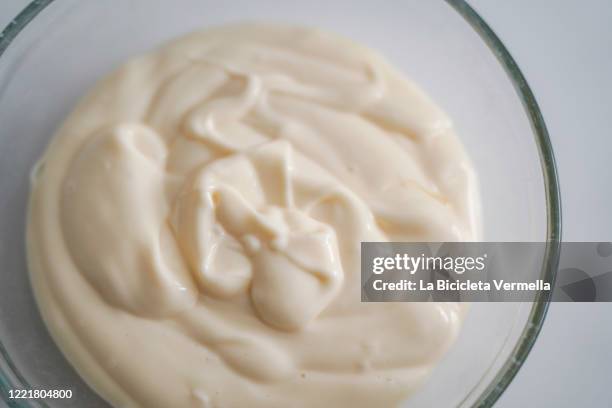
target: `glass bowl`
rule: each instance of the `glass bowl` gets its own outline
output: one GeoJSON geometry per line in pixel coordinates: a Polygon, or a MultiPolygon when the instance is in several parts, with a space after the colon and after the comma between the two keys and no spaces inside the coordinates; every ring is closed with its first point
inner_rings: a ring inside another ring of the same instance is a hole
{"type": "MultiPolygon", "coordinates": [[[[140,53],[182,33],[239,20],[269,20],[315,26],[339,33],[380,51],[417,83],[450,115],[479,173],[483,205],[484,238],[488,241],[548,241],[548,250],[540,272],[542,278],[554,279],[560,238],[560,205],[557,177],[550,142],[534,96],[511,56],[485,22],[463,1],[453,0],[446,2],[405,1],[311,0],[303,2],[235,0],[222,2],[209,0],[143,0],[98,2],[35,0],[4,30],[0,38],[0,208],[0,396],[10,407],[106,407],[106,403],[88,388],[59,352],[44,327],[31,293],[25,261],[24,234],[30,170],[56,128],[78,99],[93,83],[131,55],[140,53]],[[73,397],[67,400],[8,400],[9,389],[72,389],[73,397]]],[[[434,371],[424,388],[402,405],[408,407],[491,406],[509,384],[530,351],[542,326],[549,300],[542,292],[533,303],[474,303],[457,342],[434,371]]],[[[159,382],[162,387],[165,373],[159,372],[159,382]]]]}

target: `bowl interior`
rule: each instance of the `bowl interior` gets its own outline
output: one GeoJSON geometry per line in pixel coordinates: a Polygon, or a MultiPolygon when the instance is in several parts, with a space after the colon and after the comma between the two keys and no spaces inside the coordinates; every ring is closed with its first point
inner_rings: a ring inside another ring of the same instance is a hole
{"type": "MultiPolygon", "coordinates": [[[[229,2],[194,0],[151,0],[99,2],[66,0],[49,4],[20,32],[0,59],[0,192],[0,341],[3,346],[0,368],[5,374],[4,387],[30,386],[43,389],[73,389],[74,398],[66,401],[45,401],[48,407],[102,407],[107,406],[79,378],[55,347],[41,321],[30,291],[25,261],[24,232],[30,169],[44,150],[54,131],[79,98],[97,79],[106,74],[131,55],[145,51],[183,33],[229,22],[251,20],[277,21],[314,26],[337,32],[378,50],[423,88],[451,117],[480,176],[485,240],[491,241],[545,241],[547,237],[547,218],[545,186],[537,144],[521,99],[496,56],[463,17],[446,3],[416,1],[333,1],[315,0],[300,2],[233,0],[229,2]]],[[[416,407],[445,406],[470,406],[478,401],[483,391],[498,374],[529,322],[530,304],[482,304],[474,304],[458,341],[434,372],[429,382],[405,406],[416,407]]]]}

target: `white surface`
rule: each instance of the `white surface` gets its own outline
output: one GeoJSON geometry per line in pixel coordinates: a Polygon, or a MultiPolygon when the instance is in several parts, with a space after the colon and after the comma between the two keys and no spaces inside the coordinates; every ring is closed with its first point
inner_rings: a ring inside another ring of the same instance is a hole
{"type": "MultiPolygon", "coordinates": [[[[541,107],[553,141],[561,179],[564,216],[564,240],[612,240],[612,219],[608,210],[612,205],[612,177],[608,157],[612,149],[612,137],[610,133],[612,80],[609,76],[612,72],[612,2],[605,0],[578,2],[566,0],[515,0],[511,2],[500,0],[472,0],[471,3],[498,34],[512,53],[528,80],[541,107]]],[[[553,304],[541,335],[526,363],[497,405],[502,408],[521,406],[556,407],[593,407],[608,406],[612,400],[612,388],[608,384],[611,372],[612,355],[609,350],[612,339],[612,327],[607,313],[612,309],[612,304],[553,304]]],[[[27,4],[28,0],[3,0],[0,4],[0,25],[4,26],[27,4]]]]}

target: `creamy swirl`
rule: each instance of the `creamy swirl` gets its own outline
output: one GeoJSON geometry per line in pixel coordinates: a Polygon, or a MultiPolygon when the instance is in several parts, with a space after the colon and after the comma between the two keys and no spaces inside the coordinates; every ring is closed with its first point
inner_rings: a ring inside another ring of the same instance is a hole
{"type": "Polygon", "coordinates": [[[447,117],[417,88],[372,51],[335,36],[312,29],[252,24],[221,28],[189,35],[149,54],[134,59],[99,84],[76,108],[51,142],[33,183],[28,231],[29,261],[33,284],[43,317],[58,345],[87,382],[113,405],[125,407],[232,407],[393,406],[415,390],[455,338],[462,322],[463,308],[455,303],[360,304],[360,242],[365,241],[473,240],[479,233],[475,175],[447,117]]]}

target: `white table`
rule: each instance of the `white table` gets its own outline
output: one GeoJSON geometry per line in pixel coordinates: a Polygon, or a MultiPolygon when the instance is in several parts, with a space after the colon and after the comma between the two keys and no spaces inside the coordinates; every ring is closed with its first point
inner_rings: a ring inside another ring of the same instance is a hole
{"type": "MultiPolygon", "coordinates": [[[[564,210],[563,236],[566,241],[612,241],[612,79],[612,0],[586,0],[582,2],[567,0],[471,0],[471,3],[503,40],[526,76],[539,102],[552,138],[560,174],[564,210]]],[[[519,407],[612,407],[612,385],[608,383],[612,373],[612,318],[612,304],[553,304],[539,339],[524,366],[496,406],[500,408],[519,407]]],[[[0,25],[4,26],[27,4],[29,0],[0,0],[0,25]]]]}

